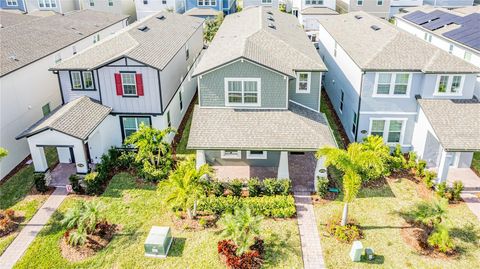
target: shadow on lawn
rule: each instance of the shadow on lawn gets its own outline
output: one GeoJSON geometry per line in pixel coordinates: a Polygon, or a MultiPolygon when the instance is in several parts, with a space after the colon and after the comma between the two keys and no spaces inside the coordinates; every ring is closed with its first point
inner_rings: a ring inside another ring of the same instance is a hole
{"type": "Polygon", "coordinates": [[[372,260],[368,260],[366,256],[364,255],[362,255],[360,263],[372,264],[376,264],[379,265],[384,264],[385,259],[386,258],[382,255],[375,254],[375,258],[372,260]]]}
{"type": "Polygon", "coordinates": [[[477,246],[479,246],[479,238],[480,240],[479,232],[479,228],[477,227],[472,223],[467,223],[469,224],[466,224],[462,227],[454,227],[450,229],[450,233],[453,238],[456,238],[464,242],[473,244],[477,246]]]}
{"type": "Polygon", "coordinates": [[[265,263],[275,268],[282,259],[282,257],[285,257],[287,253],[295,252],[294,247],[287,243],[291,236],[291,232],[289,231],[283,236],[279,236],[281,235],[275,233],[271,233],[268,239],[266,239],[265,250],[266,250],[265,257],[265,263]]]}
{"type": "Polygon", "coordinates": [[[169,252],[168,256],[173,257],[182,257],[183,255],[184,250],[186,241],[186,238],[180,237],[174,237],[173,240],[171,248],[169,252]]]}
{"type": "Polygon", "coordinates": [[[368,183],[361,189],[357,197],[360,198],[364,198],[383,197],[389,197],[394,198],[396,197],[387,181],[384,179],[379,179],[368,183]]]}

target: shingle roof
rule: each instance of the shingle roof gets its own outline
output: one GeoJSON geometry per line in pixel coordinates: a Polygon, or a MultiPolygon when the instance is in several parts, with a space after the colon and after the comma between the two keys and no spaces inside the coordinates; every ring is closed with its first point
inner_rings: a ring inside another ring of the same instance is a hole
{"type": "Polygon", "coordinates": [[[245,9],[241,12],[226,16],[215,37],[194,71],[194,76],[208,71],[240,58],[245,58],[285,74],[295,76],[295,70],[307,70],[326,71],[327,70],[320,57],[295,17],[272,8],[264,7],[251,7],[245,9]],[[275,28],[270,28],[269,25],[274,25],[275,28]],[[269,17],[273,17],[273,21],[269,20],[269,17]]]}
{"type": "Polygon", "coordinates": [[[85,140],[98,125],[108,116],[112,109],[109,107],[102,105],[84,95],[60,107],[36,123],[15,138],[18,139],[31,136],[46,130],[55,130],[80,139],[85,140]]]}
{"type": "Polygon", "coordinates": [[[477,99],[465,100],[418,99],[422,111],[424,112],[440,142],[446,151],[480,151],[480,103],[477,99]]]}
{"type": "Polygon", "coordinates": [[[195,107],[192,122],[187,148],[193,149],[236,149],[240,150],[247,149],[290,150],[315,150],[323,146],[336,146],[328,123],[324,115],[307,109],[293,103],[289,103],[289,110],[255,110],[249,109],[207,108],[195,107]]]}
{"type": "Polygon", "coordinates": [[[64,15],[56,15],[40,18],[8,27],[0,29],[1,63],[0,77],[13,71],[51,54],[109,26],[127,18],[128,16],[89,10],[84,10],[64,15]]]}
{"type": "Polygon", "coordinates": [[[39,18],[32,16],[29,15],[18,13],[19,12],[2,11],[0,9],[0,24],[1,28],[9,27],[15,25],[33,20],[39,18]]]}
{"type": "Polygon", "coordinates": [[[319,7],[311,6],[301,10],[301,14],[306,15],[336,15],[340,14],[338,12],[327,7],[319,7]]]}
{"type": "Polygon", "coordinates": [[[222,13],[221,11],[216,10],[212,8],[192,8],[184,13],[185,15],[196,16],[216,16],[222,13]]]}
{"type": "Polygon", "coordinates": [[[398,71],[418,71],[426,73],[480,73],[480,68],[477,67],[432,45],[427,42],[404,31],[392,25],[386,21],[361,11],[334,16],[324,17],[319,19],[320,23],[361,69],[365,71],[377,71],[381,70],[398,71]],[[371,28],[374,25],[378,26],[380,30],[375,30],[371,28]],[[354,16],[361,17],[359,20],[354,16]]]}
{"type": "Polygon", "coordinates": [[[176,54],[185,44],[188,40],[202,25],[204,20],[200,18],[168,12],[161,12],[143,21],[140,21],[89,48],[58,64],[50,69],[57,70],[92,69],[116,59],[120,57],[127,57],[151,66],[158,69],[162,70],[176,54]],[[145,32],[138,29],[145,26],[149,28],[145,32]],[[162,19],[157,19],[161,16],[165,17],[162,19]]]}

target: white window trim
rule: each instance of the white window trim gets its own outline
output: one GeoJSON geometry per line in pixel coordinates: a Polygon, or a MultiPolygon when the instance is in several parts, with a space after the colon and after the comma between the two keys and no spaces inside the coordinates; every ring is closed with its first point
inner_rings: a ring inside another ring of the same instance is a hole
{"type": "Polygon", "coordinates": [[[297,72],[296,83],[296,93],[303,93],[307,94],[310,93],[311,85],[311,72],[297,72]],[[307,86],[307,90],[306,91],[302,90],[299,89],[299,85],[300,81],[299,79],[301,74],[307,74],[308,76],[307,86]]]}
{"type": "MultiPolygon", "coordinates": [[[[241,151],[236,151],[236,153],[235,155],[228,154],[227,155],[225,150],[221,150],[221,158],[224,159],[241,159],[241,151]]],[[[235,152],[235,151],[231,151],[234,152],[235,152]]]]}
{"type": "Polygon", "coordinates": [[[359,4],[359,0],[356,0],[356,6],[363,6],[363,4],[364,0],[362,0],[362,2],[363,3],[359,4]]]}
{"type": "Polygon", "coordinates": [[[267,159],[267,151],[262,151],[262,154],[261,155],[257,154],[252,154],[251,151],[247,151],[247,159],[267,159]]]}
{"type": "Polygon", "coordinates": [[[91,90],[95,88],[94,77],[92,76],[94,76],[92,71],[82,71],[81,78],[84,89],[91,90]],[[91,75],[92,82],[92,86],[87,88],[86,85],[85,77],[84,74],[86,73],[90,73],[91,75]]]}
{"type": "Polygon", "coordinates": [[[351,127],[350,129],[350,133],[354,135],[355,137],[355,134],[358,130],[358,125],[359,121],[358,117],[359,117],[358,113],[355,111],[353,111],[353,115],[351,116],[354,116],[352,121],[352,125],[349,127],[351,127]],[[355,132],[352,127],[355,126],[355,132]]]}
{"type": "Polygon", "coordinates": [[[271,0],[261,0],[261,4],[264,5],[271,5],[273,1],[271,0]]]}
{"type": "Polygon", "coordinates": [[[122,92],[123,96],[138,96],[137,82],[136,79],[136,73],[132,73],[128,72],[130,73],[120,73],[121,80],[122,86],[122,92]],[[125,74],[133,74],[134,79],[134,83],[133,84],[135,87],[135,94],[126,94],[125,91],[124,85],[133,85],[131,84],[124,84],[123,75],[125,74]]]}
{"type": "Polygon", "coordinates": [[[220,1],[218,0],[202,0],[202,3],[204,4],[200,5],[200,1],[198,0],[197,1],[197,6],[215,6],[217,5],[217,1],[220,1]],[[215,2],[215,4],[212,4],[212,2],[215,2]],[[208,5],[207,3],[208,1],[208,5]]]}
{"type": "Polygon", "coordinates": [[[402,127],[400,137],[400,141],[397,143],[391,143],[393,142],[387,143],[385,140],[384,143],[390,146],[396,146],[394,145],[399,144],[402,146],[407,146],[403,144],[405,132],[407,121],[408,123],[408,118],[397,118],[381,117],[379,118],[370,118],[369,121],[369,128],[368,135],[371,135],[372,128],[372,124],[374,120],[384,120],[385,124],[382,137],[384,140],[389,138],[388,137],[388,133],[389,131],[390,121],[396,120],[394,121],[402,121],[402,127]]]}
{"type": "Polygon", "coordinates": [[[375,83],[374,85],[372,97],[381,98],[410,98],[410,91],[412,78],[413,74],[412,73],[404,72],[377,72],[375,76],[375,83]],[[407,74],[409,75],[406,93],[404,94],[394,94],[395,82],[397,74],[407,74]],[[391,77],[389,94],[378,94],[377,91],[379,76],[381,74],[391,74],[391,77]]]}
{"type": "Polygon", "coordinates": [[[6,0],[6,5],[9,6],[18,6],[18,0],[6,0]]]}
{"type": "Polygon", "coordinates": [[[382,3],[380,4],[378,4],[379,0],[376,0],[377,4],[376,2],[377,6],[383,6],[384,4],[384,0],[382,0],[382,3]]]}
{"type": "Polygon", "coordinates": [[[437,78],[435,86],[435,90],[433,94],[433,96],[462,96],[463,88],[465,80],[465,75],[455,74],[441,74],[437,76],[437,78]],[[447,92],[443,93],[439,92],[438,89],[440,82],[440,78],[443,76],[448,76],[449,78],[447,88],[447,92]],[[459,91],[456,93],[448,92],[451,91],[451,87],[453,82],[453,77],[455,76],[460,76],[461,78],[461,82],[459,91]]]}
{"type": "Polygon", "coordinates": [[[225,104],[225,106],[232,107],[244,106],[247,107],[257,107],[261,106],[261,79],[259,78],[225,78],[224,81],[225,104]],[[230,82],[231,81],[241,81],[242,83],[242,103],[231,103],[229,102],[228,93],[228,82],[230,82]],[[245,81],[256,81],[257,83],[257,103],[245,103],[243,102],[244,84],[245,81]]]}
{"type": "Polygon", "coordinates": [[[73,90],[79,90],[83,89],[83,80],[81,71],[71,71],[70,73],[72,85],[71,86],[73,90]],[[74,87],[75,83],[74,85],[73,74],[77,74],[77,72],[79,76],[80,86],[79,88],[74,87]]]}

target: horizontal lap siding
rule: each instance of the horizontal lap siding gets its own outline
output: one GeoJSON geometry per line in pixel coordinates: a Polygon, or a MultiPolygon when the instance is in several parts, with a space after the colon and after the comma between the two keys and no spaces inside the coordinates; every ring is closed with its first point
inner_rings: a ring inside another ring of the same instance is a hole
{"type": "Polygon", "coordinates": [[[262,160],[256,159],[247,159],[246,157],[247,151],[241,151],[242,157],[241,159],[221,159],[221,150],[206,150],[205,152],[206,158],[208,163],[212,165],[233,166],[242,166],[246,165],[253,166],[274,167],[278,167],[280,156],[280,151],[268,151],[267,155],[267,159],[262,160]]]}
{"type": "Polygon", "coordinates": [[[319,108],[320,88],[321,83],[320,82],[321,72],[311,72],[311,76],[310,93],[296,93],[296,79],[291,79],[289,82],[289,100],[291,100],[318,111],[319,108]]]}

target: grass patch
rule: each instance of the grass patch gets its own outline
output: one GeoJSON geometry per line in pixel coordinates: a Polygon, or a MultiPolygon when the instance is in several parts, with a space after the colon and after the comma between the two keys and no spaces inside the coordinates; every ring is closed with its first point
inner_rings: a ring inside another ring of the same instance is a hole
{"type": "Polygon", "coordinates": [[[316,215],[327,268],[367,268],[376,267],[380,264],[382,268],[473,268],[480,267],[480,249],[478,241],[480,237],[480,223],[464,203],[449,206],[447,226],[451,228],[451,234],[461,254],[458,258],[452,259],[439,258],[435,259],[417,254],[410,246],[406,244],[401,235],[401,230],[408,227],[404,221],[397,212],[402,209],[412,205],[422,199],[419,195],[416,184],[408,180],[403,179],[396,182],[388,180],[388,185],[375,190],[369,189],[361,190],[358,198],[349,206],[349,217],[356,219],[363,228],[365,238],[361,240],[364,247],[372,247],[379,257],[375,262],[369,263],[365,262],[355,263],[351,262],[349,255],[351,244],[340,243],[332,237],[326,236],[325,225],[330,217],[336,214],[340,214],[343,207],[343,202],[338,200],[315,206],[316,215]]]}
{"type": "Polygon", "coordinates": [[[328,107],[328,102],[326,93],[325,93],[321,95],[321,100],[320,111],[325,114],[330,126],[334,137],[336,141],[339,148],[346,148],[346,144],[344,142],[342,138],[341,131],[343,127],[338,125],[335,120],[335,115],[336,117],[335,111],[331,110],[329,106],[328,107]]]}
{"type": "Polygon", "coordinates": [[[472,162],[471,167],[479,176],[480,174],[480,152],[474,152],[473,158],[472,162]]]}
{"type": "Polygon", "coordinates": [[[193,113],[189,114],[187,114],[188,118],[183,131],[183,134],[176,148],[176,153],[179,154],[193,154],[196,152],[193,150],[186,149],[189,136],[193,115],[193,113]]]}
{"type": "MultiPolygon", "coordinates": [[[[105,215],[108,220],[123,227],[121,233],[115,236],[108,246],[89,259],[76,263],[70,263],[62,257],[59,250],[58,243],[65,231],[59,224],[62,214],[78,200],[84,198],[72,196],[67,198],[51,220],[49,225],[42,230],[15,268],[193,268],[226,268],[219,260],[217,253],[217,243],[221,238],[215,230],[187,231],[175,228],[172,221],[171,214],[159,201],[159,194],[156,190],[156,186],[147,184],[138,185],[132,176],[125,174],[119,174],[113,177],[105,192],[100,197],[92,198],[105,203],[105,215]],[[167,259],[158,259],[144,257],[143,244],[152,225],[167,226],[172,227],[172,234],[175,239],[167,259]],[[37,257],[42,252],[42,258],[37,257]]],[[[269,219],[264,221],[263,226],[264,230],[262,234],[268,245],[266,268],[302,268],[300,241],[295,219],[277,221],[269,219]]]]}

